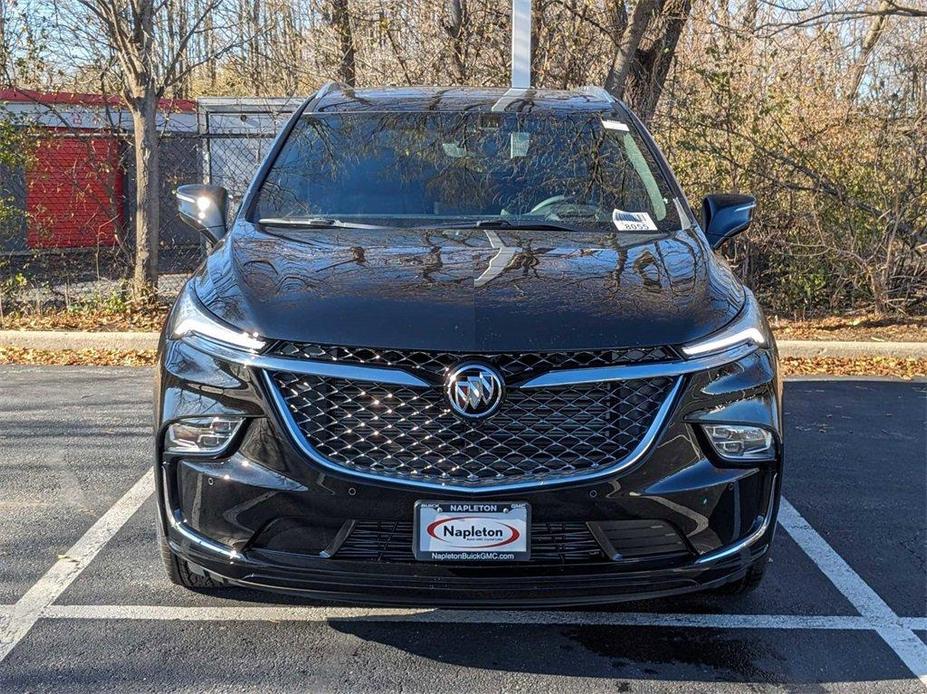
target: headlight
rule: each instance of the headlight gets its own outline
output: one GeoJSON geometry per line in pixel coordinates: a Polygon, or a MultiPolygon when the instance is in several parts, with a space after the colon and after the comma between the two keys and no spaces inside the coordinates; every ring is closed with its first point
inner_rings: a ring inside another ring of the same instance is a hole
{"type": "Polygon", "coordinates": [[[216,455],[221,453],[228,447],[241,425],[243,420],[239,417],[215,416],[185,418],[173,423],[168,426],[165,438],[165,451],[172,453],[191,453],[216,455]]]}
{"type": "Polygon", "coordinates": [[[723,329],[705,338],[683,346],[682,351],[688,357],[696,357],[724,351],[742,346],[766,347],[769,343],[764,322],[758,305],[751,292],[747,291],[745,306],[734,320],[723,329]]]}
{"type": "Polygon", "coordinates": [[[762,427],[728,424],[702,424],[703,429],[716,452],[725,460],[736,461],[743,461],[768,460],[774,456],[774,443],[772,433],[762,427]]]}
{"type": "Polygon", "coordinates": [[[241,349],[246,349],[252,351],[259,351],[265,347],[266,342],[255,335],[251,335],[221,322],[216,318],[210,315],[195,296],[192,285],[188,283],[179,297],[173,311],[169,328],[170,335],[176,340],[191,335],[196,335],[241,349]]]}

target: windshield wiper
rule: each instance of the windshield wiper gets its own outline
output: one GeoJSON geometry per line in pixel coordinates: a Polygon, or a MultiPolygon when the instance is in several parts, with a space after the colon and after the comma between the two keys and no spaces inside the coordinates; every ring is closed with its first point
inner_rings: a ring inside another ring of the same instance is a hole
{"type": "Polygon", "coordinates": [[[473,228],[478,229],[536,230],[551,230],[580,231],[576,227],[560,223],[543,221],[534,222],[530,221],[513,221],[502,218],[491,218],[466,222],[446,224],[435,224],[432,228],[465,229],[473,228]]]}
{"type": "Polygon", "coordinates": [[[258,220],[259,225],[283,228],[338,228],[361,229],[385,229],[390,227],[349,222],[345,222],[334,218],[316,217],[309,217],[305,218],[262,218],[258,220]]]}

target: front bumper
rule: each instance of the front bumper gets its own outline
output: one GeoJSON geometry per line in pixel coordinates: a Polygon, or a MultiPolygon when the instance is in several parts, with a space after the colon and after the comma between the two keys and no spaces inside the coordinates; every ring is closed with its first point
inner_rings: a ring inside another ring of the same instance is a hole
{"type": "Polygon", "coordinates": [[[602,604],[671,596],[714,588],[742,578],[754,562],[762,561],[771,537],[751,546],[747,551],[706,566],[692,564],[671,569],[613,570],[601,566],[569,571],[551,565],[451,567],[433,564],[408,566],[394,564],[376,567],[363,563],[304,557],[295,560],[291,555],[268,552],[252,552],[234,561],[226,561],[199,550],[196,546],[171,541],[172,550],[221,582],[233,585],[340,602],[385,605],[494,608],[559,607],[602,604]]]}
{"type": "Polygon", "coordinates": [[[678,538],[673,551],[613,556],[606,549],[574,553],[569,545],[576,537],[564,535],[563,550],[525,563],[446,564],[419,562],[394,550],[375,547],[361,556],[341,551],[355,526],[411,522],[414,503],[422,498],[473,499],[453,490],[437,493],[335,471],[310,461],[290,434],[258,369],[218,358],[177,340],[163,343],[157,402],[157,459],[160,514],[173,551],[199,569],[230,583],[351,602],[482,607],[588,604],[664,596],[711,588],[741,578],[754,563],[762,561],[773,537],[781,477],[780,387],[773,350],[762,350],[706,371],[687,374],[658,435],[641,460],[612,474],[548,489],[518,489],[480,498],[529,502],[533,519],[549,528],[586,528],[595,539],[595,528],[612,523],[646,521],[666,525],[678,538]],[[217,459],[164,455],[163,428],[178,417],[233,413],[249,418],[230,450],[217,459]],[[753,423],[774,430],[778,444],[776,459],[748,466],[732,466],[712,457],[695,423],[702,421],[753,423]]]}

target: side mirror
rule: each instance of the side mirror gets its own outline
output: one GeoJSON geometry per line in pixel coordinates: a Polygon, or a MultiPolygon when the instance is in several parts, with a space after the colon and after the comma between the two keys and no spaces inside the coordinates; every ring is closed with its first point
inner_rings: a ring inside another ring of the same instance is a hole
{"type": "Polygon", "coordinates": [[[176,191],[179,213],[185,222],[202,233],[210,243],[216,243],[226,235],[226,215],[228,200],[228,192],[222,187],[204,184],[190,184],[179,186],[176,191]]]}
{"type": "Polygon", "coordinates": [[[747,229],[751,224],[757,200],[752,196],[737,194],[710,194],[703,199],[703,221],[705,234],[712,248],[716,249],[727,240],[747,229]]]}

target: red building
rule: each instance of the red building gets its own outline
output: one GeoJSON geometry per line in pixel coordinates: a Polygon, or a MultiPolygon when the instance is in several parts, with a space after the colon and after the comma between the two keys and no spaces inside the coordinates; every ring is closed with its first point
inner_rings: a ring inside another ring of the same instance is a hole
{"type": "MultiPolygon", "coordinates": [[[[19,90],[0,90],[0,117],[9,118],[12,122],[36,130],[37,140],[25,171],[0,171],[0,195],[14,199],[27,214],[23,215],[25,228],[0,240],[0,248],[19,250],[113,246],[127,230],[131,215],[130,194],[134,157],[131,147],[131,119],[118,99],[90,94],[28,92],[19,90]]],[[[160,128],[166,132],[195,133],[197,129],[196,106],[192,101],[165,101],[161,105],[160,128]]]]}
{"type": "Polygon", "coordinates": [[[120,144],[113,136],[71,137],[63,134],[38,141],[32,160],[25,173],[26,185],[26,209],[29,219],[27,241],[29,248],[111,246],[117,243],[117,234],[124,229],[124,170],[120,153],[120,144]]]}

